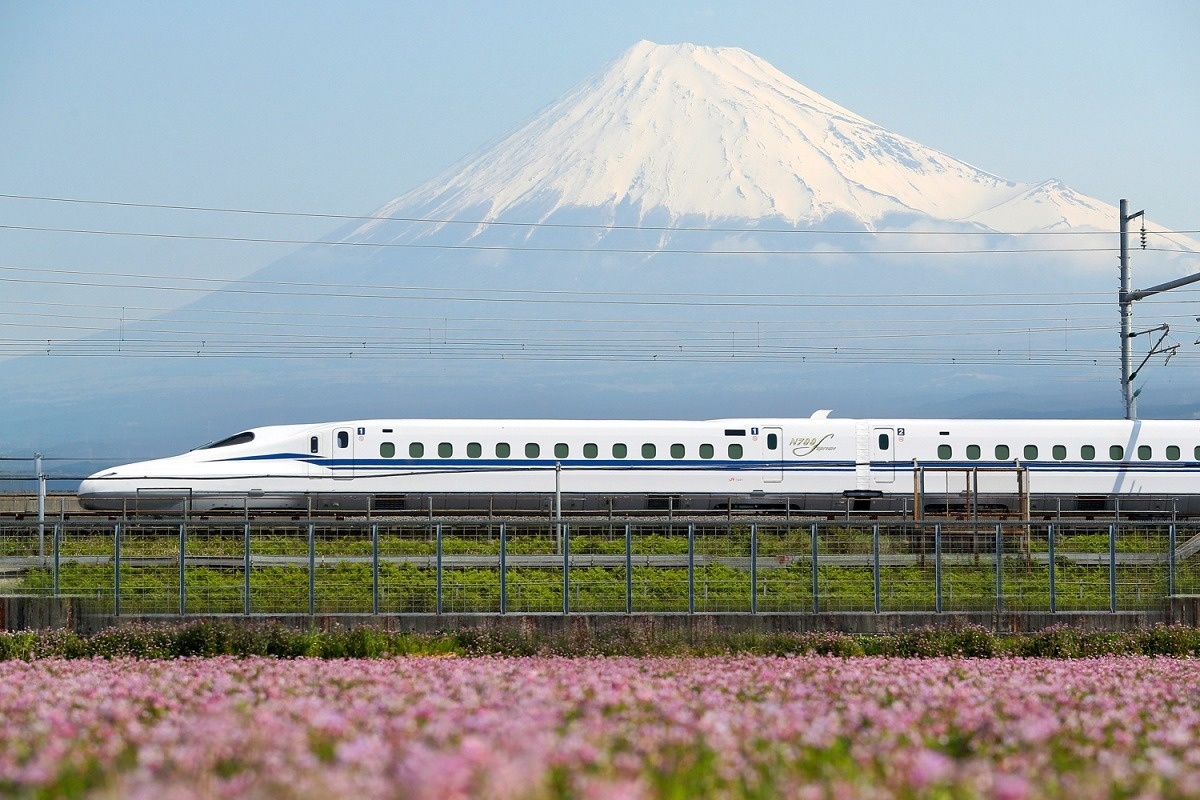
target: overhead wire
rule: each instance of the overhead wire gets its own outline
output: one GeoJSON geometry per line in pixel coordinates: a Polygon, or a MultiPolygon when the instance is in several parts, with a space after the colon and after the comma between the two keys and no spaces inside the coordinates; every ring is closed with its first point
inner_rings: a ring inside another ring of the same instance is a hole
{"type": "MultiPolygon", "coordinates": [[[[383,215],[363,215],[323,212],[307,212],[118,201],[0,193],[0,199],[21,200],[143,209],[337,220],[366,222],[385,221],[438,225],[455,225],[593,230],[628,230],[660,232],[747,233],[773,233],[795,235],[907,235],[956,236],[967,235],[1040,236],[1109,235],[1118,231],[1101,231],[1054,230],[1030,232],[968,231],[929,230],[920,231],[892,230],[869,231],[844,229],[823,230],[794,228],[659,225],[602,223],[578,223],[484,219],[439,218],[383,215]]],[[[1200,234],[1200,230],[1147,232],[1153,234],[1200,234]]]]}

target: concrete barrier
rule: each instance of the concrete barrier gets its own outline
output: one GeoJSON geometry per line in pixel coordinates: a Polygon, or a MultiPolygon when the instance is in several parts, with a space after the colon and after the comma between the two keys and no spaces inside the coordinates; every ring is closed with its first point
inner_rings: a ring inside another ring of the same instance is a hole
{"type": "Polygon", "coordinates": [[[80,615],[76,598],[62,597],[13,596],[0,597],[0,630],[9,631],[52,629],[64,628],[75,629],[80,615]]]}
{"type": "Polygon", "coordinates": [[[143,615],[79,614],[75,628],[84,635],[120,624],[182,622],[211,619],[259,624],[270,622],[305,630],[324,630],[370,626],[387,630],[429,633],[472,628],[496,630],[517,629],[548,635],[593,632],[609,627],[637,627],[649,636],[741,632],[834,632],[864,634],[884,634],[931,628],[954,629],[976,624],[998,633],[1029,633],[1064,625],[1085,630],[1104,631],[1138,630],[1169,622],[1166,611],[1129,612],[1005,613],[873,613],[869,612],[737,614],[730,613],[666,614],[495,614],[311,615],[188,615],[143,615]]]}

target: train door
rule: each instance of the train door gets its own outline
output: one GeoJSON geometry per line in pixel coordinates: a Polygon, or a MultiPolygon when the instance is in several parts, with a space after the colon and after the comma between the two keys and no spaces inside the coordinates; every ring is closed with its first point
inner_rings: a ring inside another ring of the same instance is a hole
{"type": "Polygon", "coordinates": [[[339,428],[334,430],[333,453],[331,465],[335,479],[349,479],[355,476],[355,442],[356,438],[354,429],[348,428],[339,428]]]}
{"type": "Polygon", "coordinates": [[[761,431],[762,453],[764,464],[764,483],[778,483],[783,481],[783,460],[782,429],[777,427],[763,427],[761,431]]]}
{"type": "Polygon", "coordinates": [[[872,476],[875,483],[893,483],[895,479],[896,463],[896,429],[889,427],[873,427],[871,442],[871,454],[872,476]]]}

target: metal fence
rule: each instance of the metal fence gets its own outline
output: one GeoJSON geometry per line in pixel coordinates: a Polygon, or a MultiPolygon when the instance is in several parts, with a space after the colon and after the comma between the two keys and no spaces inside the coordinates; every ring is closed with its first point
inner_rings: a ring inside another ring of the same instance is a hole
{"type": "Polygon", "coordinates": [[[115,522],[65,521],[0,525],[0,594],[86,596],[98,612],[121,614],[317,614],[833,612],[1133,611],[1161,608],[1168,595],[1200,593],[1200,524],[1138,522],[1088,523],[753,522],[571,521],[442,522],[428,521],[124,521],[115,522]]]}

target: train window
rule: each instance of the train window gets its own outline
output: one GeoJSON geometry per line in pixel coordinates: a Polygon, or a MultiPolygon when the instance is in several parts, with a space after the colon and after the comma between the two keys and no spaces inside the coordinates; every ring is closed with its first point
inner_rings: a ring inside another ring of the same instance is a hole
{"type": "MultiPolygon", "coordinates": [[[[685,457],[685,446],[682,444],[676,443],[671,445],[670,452],[671,457],[675,459],[681,459],[685,457]]],[[[774,434],[770,435],[774,437],[774,434]]]]}
{"type": "Polygon", "coordinates": [[[1080,450],[1081,458],[1084,460],[1094,460],[1095,456],[1095,447],[1091,445],[1083,445],[1080,450]]]}
{"type": "Polygon", "coordinates": [[[728,456],[732,459],[738,459],[742,458],[743,452],[743,448],[741,444],[733,443],[728,446],[728,456]]]}
{"type": "Polygon", "coordinates": [[[1197,446],[1194,450],[1194,459],[1198,461],[1200,461],[1200,446],[1197,446]]]}
{"type": "Polygon", "coordinates": [[[1152,456],[1152,450],[1151,446],[1145,445],[1140,445],[1137,450],[1138,460],[1150,460],[1152,456]]]}
{"type": "Polygon", "coordinates": [[[1004,461],[1008,460],[1010,456],[1010,450],[1008,445],[996,445],[995,450],[995,457],[997,460],[1004,461]]]}
{"type": "Polygon", "coordinates": [[[1109,449],[1109,459],[1118,461],[1124,459],[1124,448],[1119,445],[1112,445],[1109,449]]]}
{"type": "Polygon", "coordinates": [[[396,450],[393,442],[381,442],[379,450],[380,456],[384,458],[394,458],[396,450]]]}
{"type": "Polygon", "coordinates": [[[525,456],[528,458],[537,458],[540,454],[540,446],[536,443],[527,443],[525,446],[525,456]]]}
{"type": "Polygon", "coordinates": [[[314,453],[314,454],[319,452],[319,438],[315,436],[310,438],[310,453],[314,453]]]}
{"type": "Polygon", "coordinates": [[[498,458],[508,458],[511,454],[511,448],[509,444],[504,442],[498,442],[495,447],[495,453],[498,458]]]}
{"type": "Polygon", "coordinates": [[[349,445],[349,435],[348,431],[338,431],[337,436],[337,446],[340,448],[347,448],[349,445]]]}
{"type": "Polygon", "coordinates": [[[612,447],[612,454],[614,458],[623,459],[627,457],[627,446],[622,443],[615,443],[612,447]]]}
{"type": "Polygon", "coordinates": [[[644,459],[653,459],[656,455],[656,446],[651,443],[644,443],[641,448],[641,454],[644,459]]]}
{"type": "Polygon", "coordinates": [[[778,440],[778,435],[774,433],[769,433],[767,436],[767,446],[768,450],[777,450],[779,445],[778,440]]]}
{"type": "Polygon", "coordinates": [[[480,443],[476,442],[469,442],[466,448],[467,456],[471,458],[480,458],[482,455],[482,447],[480,443]]]}
{"type": "Polygon", "coordinates": [[[966,455],[969,460],[977,460],[981,458],[981,449],[979,445],[974,444],[966,446],[966,455]]]}
{"type": "Polygon", "coordinates": [[[1052,456],[1054,460],[1061,461],[1066,459],[1067,453],[1066,447],[1062,445],[1054,445],[1052,449],[1052,456]]]}
{"type": "Polygon", "coordinates": [[[569,454],[569,446],[565,443],[556,443],[554,447],[554,454],[556,458],[567,458],[569,454]]]}
{"type": "Polygon", "coordinates": [[[702,459],[711,459],[714,455],[714,446],[708,443],[699,445],[699,454],[702,459]]]}
{"type": "Polygon", "coordinates": [[[1039,450],[1036,445],[1026,444],[1023,449],[1023,458],[1026,460],[1036,460],[1039,455],[1039,450]]]}
{"type": "Polygon", "coordinates": [[[1180,447],[1173,445],[1166,447],[1166,457],[1168,460],[1175,461],[1180,459],[1180,447]]]}
{"type": "Polygon", "coordinates": [[[412,458],[421,458],[424,454],[424,445],[420,442],[414,442],[409,444],[409,456],[412,458]]]}
{"type": "Polygon", "coordinates": [[[583,454],[585,458],[593,459],[598,457],[598,446],[594,443],[585,443],[583,447],[583,454]]]}
{"type": "Polygon", "coordinates": [[[443,442],[438,444],[438,455],[442,458],[450,458],[453,454],[453,445],[447,442],[443,442]]]}
{"type": "Polygon", "coordinates": [[[888,450],[890,446],[890,436],[886,433],[880,433],[878,439],[878,449],[882,451],[888,450]]]}
{"type": "Polygon", "coordinates": [[[937,454],[939,459],[946,460],[950,459],[952,456],[952,447],[947,444],[942,444],[938,446],[937,454]]]}

